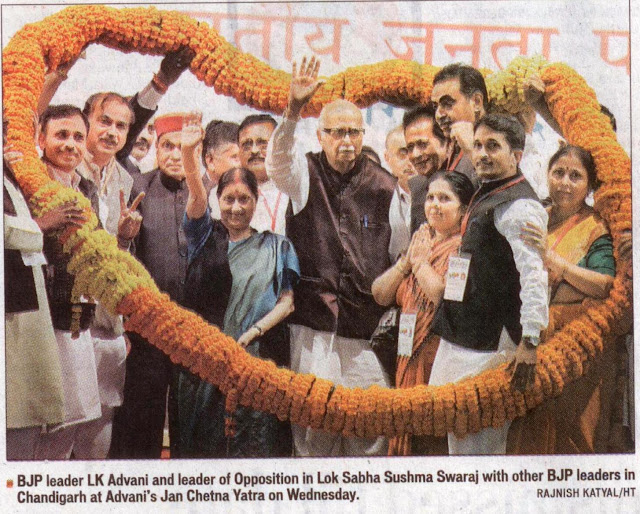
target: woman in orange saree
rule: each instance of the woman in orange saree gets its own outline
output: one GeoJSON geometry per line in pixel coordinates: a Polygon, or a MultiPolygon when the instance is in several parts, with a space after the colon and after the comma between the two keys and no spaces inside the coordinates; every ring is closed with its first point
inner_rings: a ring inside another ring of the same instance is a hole
{"type": "MultiPolygon", "coordinates": [[[[430,332],[431,322],[444,292],[444,277],[448,268],[449,257],[457,252],[460,244],[460,222],[475,190],[471,182],[466,176],[456,172],[441,173],[435,175],[430,183],[425,202],[426,223],[417,230],[413,237],[407,253],[393,266],[373,282],[372,289],[375,300],[382,305],[392,305],[395,301],[401,308],[401,327],[408,327],[404,336],[399,336],[399,341],[395,382],[396,388],[408,388],[421,384],[427,385],[440,338],[430,332]]],[[[446,437],[420,436],[405,435],[391,439],[389,445],[389,455],[448,455],[446,437]]]]}
{"type": "MultiPolygon", "coordinates": [[[[545,261],[548,267],[551,298],[547,338],[571,321],[583,314],[590,300],[605,298],[612,284],[615,268],[611,236],[604,222],[585,201],[589,193],[597,187],[596,171],[592,156],[581,147],[563,146],[550,160],[548,178],[552,204],[549,210],[549,222],[546,248],[541,234],[529,231],[522,236],[545,252],[545,261]]],[[[615,355],[610,344],[608,349],[593,362],[583,376],[566,386],[559,397],[546,402],[512,424],[509,435],[508,453],[521,454],[563,454],[592,453],[604,450],[615,370],[615,355]]]]}

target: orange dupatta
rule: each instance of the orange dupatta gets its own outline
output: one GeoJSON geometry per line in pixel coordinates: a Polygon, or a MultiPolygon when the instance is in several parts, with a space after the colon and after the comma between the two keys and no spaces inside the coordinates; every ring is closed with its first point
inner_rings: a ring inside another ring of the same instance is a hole
{"type": "MultiPolygon", "coordinates": [[[[437,306],[433,301],[426,296],[420,287],[415,276],[411,273],[400,285],[396,294],[396,300],[402,312],[413,312],[417,313],[412,352],[411,356],[397,356],[396,388],[407,388],[420,384],[427,384],[439,344],[439,336],[430,333],[430,328],[437,306]]],[[[444,277],[448,268],[449,257],[457,252],[462,238],[459,233],[438,242],[434,242],[427,225],[422,224],[415,236],[421,236],[424,243],[419,250],[424,260],[439,274],[444,277]]],[[[420,454],[447,455],[446,438],[422,437],[420,454]]],[[[406,434],[389,440],[389,455],[412,455],[412,435],[406,434]]]]}

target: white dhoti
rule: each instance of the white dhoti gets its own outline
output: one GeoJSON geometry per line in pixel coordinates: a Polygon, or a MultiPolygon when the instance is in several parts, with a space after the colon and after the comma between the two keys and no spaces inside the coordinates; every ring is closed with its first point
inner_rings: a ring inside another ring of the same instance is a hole
{"type": "MultiPolygon", "coordinates": [[[[318,377],[332,381],[336,385],[365,388],[372,385],[378,385],[382,387],[389,387],[390,383],[377,358],[371,349],[367,340],[352,339],[338,336],[334,333],[322,332],[299,325],[291,325],[291,368],[296,372],[313,374],[318,377]]],[[[296,455],[304,457],[308,456],[373,455],[387,455],[387,442],[384,437],[368,438],[348,437],[293,425],[294,446],[296,455]]]]}
{"type": "MultiPolygon", "coordinates": [[[[500,337],[498,348],[495,352],[487,352],[477,351],[451,343],[445,339],[441,339],[433,365],[428,385],[438,386],[457,382],[469,377],[477,375],[485,371],[499,366],[511,360],[514,355],[516,347],[504,328],[500,337]]],[[[509,421],[499,428],[489,427],[475,434],[468,434],[463,438],[459,438],[450,433],[448,434],[449,454],[456,455],[505,454],[508,430],[511,422],[509,421]]]]}

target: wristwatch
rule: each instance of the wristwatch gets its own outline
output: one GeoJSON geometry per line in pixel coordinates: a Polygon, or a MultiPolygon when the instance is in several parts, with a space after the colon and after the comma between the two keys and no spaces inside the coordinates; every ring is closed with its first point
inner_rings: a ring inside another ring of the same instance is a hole
{"type": "Polygon", "coordinates": [[[533,336],[522,336],[522,341],[527,349],[535,349],[539,345],[540,339],[539,337],[533,336]]]}

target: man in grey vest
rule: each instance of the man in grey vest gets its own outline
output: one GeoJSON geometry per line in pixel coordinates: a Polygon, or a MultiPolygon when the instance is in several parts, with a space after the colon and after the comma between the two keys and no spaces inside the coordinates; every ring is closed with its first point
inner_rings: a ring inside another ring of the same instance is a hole
{"type": "MultiPolygon", "coordinates": [[[[474,196],[462,222],[462,241],[459,255],[449,259],[449,268],[459,272],[447,275],[444,298],[434,318],[432,331],[442,337],[430,377],[429,385],[441,385],[462,380],[499,366],[511,360],[512,386],[521,391],[533,384],[540,333],[548,324],[547,273],[540,253],[522,239],[521,234],[530,224],[546,235],[548,216],[534,191],[520,171],[518,165],[524,149],[525,133],[521,123],[511,116],[487,115],[475,123],[472,158],[481,186],[474,196]]],[[[449,454],[505,454],[509,422],[499,428],[490,427],[461,439],[449,433],[449,454]]]]}
{"type": "MultiPolygon", "coordinates": [[[[323,151],[304,155],[295,145],[295,130],[301,111],[321,84],[317,79],[319,64],[313,57],[309,63],[304,58],[299,69],[294,65],[288,106],[282,122],[274,132],[267,153],[267,171],[274,182],[290,199],[286,231],[298,254],[301,270],[300,282],[294,290],[296,310],[289,319],[291,334],[292,370],[304,373],[311,373],[347,387],[387,386],[390,381],[367,343],[384,309],[376,304],[371,294],[371,285],[374,279],[393,263],[390,253],[395,235],[390,222],[392,199],[395,194],[396,179],[377,164],[361,154],[364,130],[361,111],[349,101],[337,100],[325,106],[320,116],[316,134],[323,151]]],[[[349,438],[294,426],[295,453],[300,456],[333,455],[377,455],[386,453],[386,441],[382,438],[349,438]]]]}

